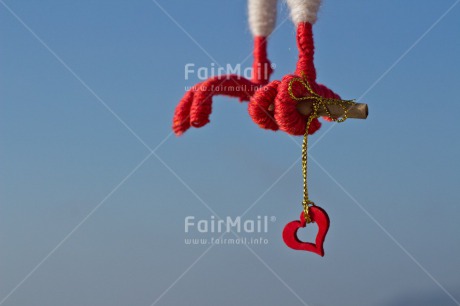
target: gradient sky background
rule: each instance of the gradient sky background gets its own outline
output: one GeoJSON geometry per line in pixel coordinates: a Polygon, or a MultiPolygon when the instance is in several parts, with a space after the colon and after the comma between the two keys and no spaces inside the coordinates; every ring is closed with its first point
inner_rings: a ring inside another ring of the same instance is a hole
{"type": "MultiPolygon", "coordinates": [[[[325,245],[326,257],[287,249],[280,236],[285,223],[297,218],[301,210],[302,183],[300,162],[292,166],[302,152],[286,133],[260,130],[250,119],[246,105],[225,97],[216,97],[210,125],[189,131],[182,137],[170,136],[172,114],[186,87],[200,81],[195,77],[184,81],[184,65],[189,63],[210,68],[212,61],[153,1],[0,1],[0,295],[1,305],[152,305],[245,305],[456,305],[460,299],[460,208],[459,181],[460,129],[458,125],[460,68],[460,4],[455,7],[409,51],[405,52],[457,1],[407,1],[325,0],[315,29],[317,77],[345,98],[359,98],[370,105],[368,120],[350,120],[325,132],[332,124],[326,122],[310,143],[325,135],[311,150],[309,174],[311,199],[328,211],[332,223],[325,245]],[[272,186],[246,217],[275,216],[277,221],[269,224],[268,245],[252,247],[257,257],[244,246],[216,246],[200,257],[208,247],[184,245],[185,232],[184,217],[210,219],[211,215],[204,202],[222,217],[237,217],[272,186]],[[100,103],[104,101],[149,147],[154,148],[167,167],[154,154],[127,179],[123,181],[150,151],[100,103]],[[49,51],[5,8],[5,3],[49,47],[49,51]],[[85,83],[86,87],[52,54],[51,50],[85,83]],[[75,228],[95,207],[99,208],[73,232],[75,228]],[[52,252],[28,279],[24,278],[52,252]],[[184,276],[173,284],[199,258],[184,276]],[[54,249],[70,233],[70,237],[54,249]]],[[[239,63],[251,53],[252,39],[247,24],[246,1],[157,1],[220,65],[239,63]]],[[[279,5],[278,28],[269,41],[269,58],[277,65],[272,80],[294,71],[297,54],[294,25],[287,18],[288,10],[284,3],[279,5]]],[[[251,66],[251,56],[242,66],[251,66]]]]}

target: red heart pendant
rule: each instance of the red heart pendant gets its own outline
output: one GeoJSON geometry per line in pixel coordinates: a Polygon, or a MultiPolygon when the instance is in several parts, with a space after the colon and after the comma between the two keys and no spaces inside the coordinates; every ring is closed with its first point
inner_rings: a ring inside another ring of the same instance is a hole
{"type": "Polygon", "coordinates": [[[330,222],[329,218],[326,212],[321,208],[317,206],[311,206],[309,209],[309,215],[312,221],[318,224],[318,232],[314,243],[308,242],[303,242],[298,239],[297,234],[298,229],[306,227],[306,222],[303,211],[300,215],[300,221],[292,221],[287,224],[284,228],[283,233],[283,239],[286,245],[291,248],[297,250],[301,250],[313,252],[321,256],[324,256],[324,252],[323,245],[325,238],[329,228],[330,222]]]}

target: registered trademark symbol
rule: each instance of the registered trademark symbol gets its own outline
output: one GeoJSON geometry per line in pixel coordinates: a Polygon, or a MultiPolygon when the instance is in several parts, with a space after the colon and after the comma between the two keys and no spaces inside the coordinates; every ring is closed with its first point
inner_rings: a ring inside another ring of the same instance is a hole
{"type": "MultiPolygon", "coordinates": [[[[276,64],[272,63],[271,66],[272,69],[275,69],[276,68],[276,64]]],[[[275,217],[275,219],[276,219],[276,218],[275,217]]]]}
{"type": "Polygon", "coordinates": [[[270,219],[271,222],[275,222],[276,221],[276,217],[275,216],[271,216],[270,219]]]}

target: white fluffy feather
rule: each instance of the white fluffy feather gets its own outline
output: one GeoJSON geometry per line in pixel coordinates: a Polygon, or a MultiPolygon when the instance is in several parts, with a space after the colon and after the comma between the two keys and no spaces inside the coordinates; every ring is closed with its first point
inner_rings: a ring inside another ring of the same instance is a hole
{"type": "Polygon", "coordinates": [[[274,28],[276,21],[276,8],[277,0],[248,0],[248,7],[249,23],[251,31],[254,36],[261,36],[266,37],[270,35],[274,28]]]}
{"type": "Polygon", "coordinates": [[[291,17],[293,21],[296,25],[301,22],[308,22],[314,24],[317,19],[317,15],[319,8],[321,4],[321,0],[287,0],[287,3],[290,8],[291,12],[291,17]]]}

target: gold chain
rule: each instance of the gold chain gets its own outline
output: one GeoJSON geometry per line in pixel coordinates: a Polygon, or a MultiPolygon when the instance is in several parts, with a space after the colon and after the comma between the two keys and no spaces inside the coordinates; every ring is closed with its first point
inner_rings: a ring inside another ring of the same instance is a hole
{"type": "Polygon", "coordinates": [[[293,100],[300,101],[309,99],[313,100],[313,111],[309,116],[307,122],[302,145],[302,163],[303,185],[303,199],[302,204],[304,211],[304,216],[307,223],[311,223],[312,221],[309,214],[309,207],[315,205],[315,203],[309,199],[307,176],[308,148],[308,134],[309,128],[313,119],[318,118],[318,111],[321,105],[326,111],[327,115],[332,121],[340,123],[346,121],[349,107],[355,104],[354,100],[343,100],[339,99],[325,98],[315,93],[310,86],[307,80],[303,78],[294,78],[290,80],[288,88],[289,94],[293,100]],[[293,93],[292,86],[294,82],[299,82],[308,90],[309,95],[302,97],[296,97],[293,93]],[[343,116],[335,119],[331,114],[328,105],[337,105],[343,108],[343,116]]]}

